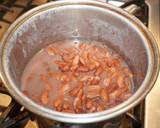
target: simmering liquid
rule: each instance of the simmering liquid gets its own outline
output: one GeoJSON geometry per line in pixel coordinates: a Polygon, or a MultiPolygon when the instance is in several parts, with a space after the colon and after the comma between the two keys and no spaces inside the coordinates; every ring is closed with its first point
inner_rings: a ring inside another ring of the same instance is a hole
{"type": "Polygon", "coordinates": [[[33,57],[26,66],[22,76],[21,87],[23,93],[37,103],[44,106],[57,111],[71,113],[89,113],[102,111],[110,108],[121,103],[126,100],[130,97],[132,93],[133,83],[132,74],[129,68],[123,59],[114,51],[105,45],[99,42],[90,42],[84,41],[76,42],[72,40],[65,40],[56,42],[44,48],[35,55],[33,57]]]}

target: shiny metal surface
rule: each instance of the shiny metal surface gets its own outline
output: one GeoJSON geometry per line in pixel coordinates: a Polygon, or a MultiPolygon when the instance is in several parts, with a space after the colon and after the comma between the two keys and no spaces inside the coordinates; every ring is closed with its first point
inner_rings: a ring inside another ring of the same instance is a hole
{"type": "MultiPolygon", "coordinates": [[[[145,110],[145,128],[159,128],[160,126],[160,75],[159,75],[154,87],[153,88],[149,94],[146,99],[145,110]]],[[[160,49],[160,1],[158,0],[146,0],[146,1],[149,6],[149,26],[148,26],[150,31],[151,31],[157,42],[160,49]]]]}
{"type": "Polygon", "coordinates": [[[49,119],[53,120],[57,120],[62,122],[77,123],[84,123],[95,122],[110,119],[119,115],[120,115],[136,105],[144,98],[151,89],[155,81],[158,74],[159,64],[159,55],[156,43],[151,34],[147,29],[138,19],[119,8],[115,7],[111,5],[93,1],[88,2],[76,1],[62,1],[60,2],[55,2],[40,6],[28,12],[16,20],[11,26],[5,34],[2,40],[2,44],[0,52],[0,56],[1,62],[0,66],[1,74],[2,79],[6,87],[16,100],[23,105],[28,109],[33,112],[49,119]],[[123,103],[113,108],[99,113],[85,114],[69,114],[57,112],[43,107],[35,103],[22,94],[19,88],[21,75],[26,64],[31,57],[38,51],[43,47],[57,40],[64,39],[68,38],[72,38],[77,39],[82,38],[88,40],[93,40],[102,41],[109,45],[122,55],[126,60],[131,67],[135,75],[134,77],[135,83],[134,95],[123,103]]]}

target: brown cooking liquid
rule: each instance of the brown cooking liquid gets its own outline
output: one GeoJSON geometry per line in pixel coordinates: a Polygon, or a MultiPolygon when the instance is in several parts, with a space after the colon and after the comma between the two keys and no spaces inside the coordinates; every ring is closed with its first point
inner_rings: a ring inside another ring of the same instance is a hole
{"type": "Polygon", "coordinates": [[[102,111],[110,108],[121,103],[126,100],[131,96],[133,87],[133,76],[130,70],[127,65],[124,61],[116,52],[99,42],[92,42],[82,41],[78,42],[71,40],[67,40],[63,41],[59,41],[52,44],[43,49],[34,56],[29,62],[26,67],[22,76],[22,83],[21,90],[29,97],[39,104],[54,110],[62,112],[75,113],[89,113],[102,111]]]}

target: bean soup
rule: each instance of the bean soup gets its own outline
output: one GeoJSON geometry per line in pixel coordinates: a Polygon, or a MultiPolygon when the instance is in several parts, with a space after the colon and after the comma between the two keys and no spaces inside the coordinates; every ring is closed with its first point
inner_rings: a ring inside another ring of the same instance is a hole
{"type": "Polygon", "coordinates": [[[121,56],[112,49],[108,47],[100,42],[96,42],[82,41],[78,42],[71,40],[64,40],[55,42],[39,51],[29,62],[26,66],[22,76],[22,84],[21,89],[23,93],[37,103],[44,106],[49,108],[60,112],[73,113],[90,113],[103,111],[115,106],[121,103],[126,100],[132,95],[133,85],[133,77],[132,73],[127,64],[121,56]]]}

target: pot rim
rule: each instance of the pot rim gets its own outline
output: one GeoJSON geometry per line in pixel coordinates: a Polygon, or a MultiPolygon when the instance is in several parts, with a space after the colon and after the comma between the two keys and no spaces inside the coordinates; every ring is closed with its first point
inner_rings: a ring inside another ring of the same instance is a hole
{"type": "Polygon", "coordinates": [[[42,5],[31,10],[26,13],[17,19],[10,27],[3,37],[1,45],[0,54],[1,60],[0,64],[1,78],[5,85],[5,86],[10,93],[18,102],[24,106],[29,110],[32,112],[47,118],[63,122],[74,123],[87,123],[96,122],[104,120],[110,119],[121,114],[122,114],[138,104],[147,94],[152,88],[155,82],[158,75],[159,69],[159,53],[157,44],[152,35],[142,23],[134,16],[119,8],[109,4],[93,1],[84,1],[80,0],[74,1],[76,0],[72,0],[68,1],[62,1],[52,2],[42,5]],[[112,11],[123,17],[127,23],[128,22],[136,27],[137,30],[141,35],[145,41],[145,46],[147,51],[149,63],[148,61],[148,68],[145,79],[144,80],[138,90],[126,101],[117,106],[105,111],[101,112],[86,114],[71,114],[59,112],[46,108],[35,103],[30,99],[25,96],[14,84],[14,83],[10,77],[7,73],[5,69],[6,69],[4,56],[5,47],[7,43],[7,41],[20,25],[33,16],[41,12],[54,8],[62,6],[66,6],[67,5],[85,5],[112,11]]]}

